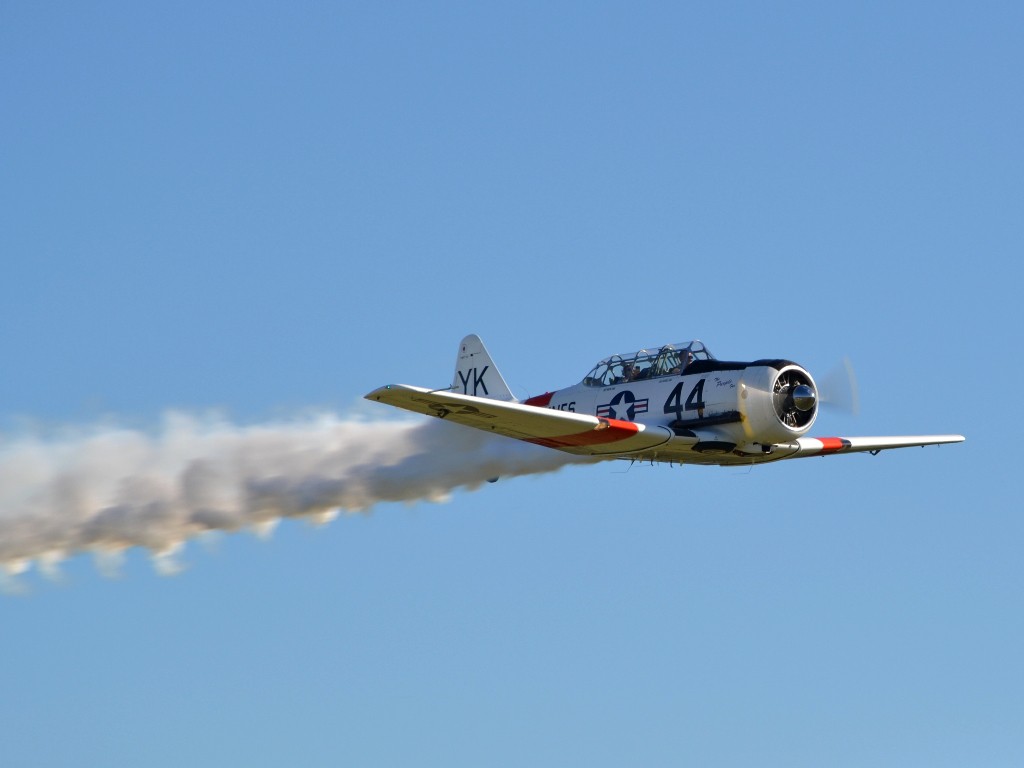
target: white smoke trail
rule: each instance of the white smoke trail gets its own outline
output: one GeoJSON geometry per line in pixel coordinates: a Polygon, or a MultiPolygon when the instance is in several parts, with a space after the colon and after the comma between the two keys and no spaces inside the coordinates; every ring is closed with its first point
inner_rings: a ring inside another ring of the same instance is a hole
{"type": "Polygon", "coordinates": [[[474,488],[490,478],[554,471],[581,458],[435,420],[424,422],[369,422],[324,415],[298,422],[242,427],[221,420],[169,414],[156,435],[133,429],[103,427],[50,440],[34,436],[0,440],[0,565],[9,574],[19,574],[35,561],[44,573],[54,573],[60,560],[77,552],[93,551],[102,570],[116,568],[124,549],[137,546],[149,549],[159,572],[172,573],[179,568],[174,557],[186,540],[206,531],[251,529],[269,531],[281,517],[302,517],[325,523],[340,511],[360,511],[384,501],[444,500],[455,487],[474,488]]]}

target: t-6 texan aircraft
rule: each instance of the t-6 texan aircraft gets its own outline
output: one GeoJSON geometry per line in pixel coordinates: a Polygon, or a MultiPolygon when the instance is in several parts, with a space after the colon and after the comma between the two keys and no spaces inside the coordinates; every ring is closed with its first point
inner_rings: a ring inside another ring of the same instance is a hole
{"type": "Polygon", "coordinates": [[[884,449],[962,442],[962,435],[855,437],[806,437],[817,416],[820,399],[817,386],[808,371],[791,361],[771,359],[743,362],[718,361],[699,340],[604,358],[577,384],[520,401],[513,396],[478,335],[469,335],[460,343],[454,380],[449,388],[433,389],[393,384],[373,390],[366,398],[489,432],[579,455],[687,464],[750,465],[786,459],[866,451],[875,454],[884,449]]]}

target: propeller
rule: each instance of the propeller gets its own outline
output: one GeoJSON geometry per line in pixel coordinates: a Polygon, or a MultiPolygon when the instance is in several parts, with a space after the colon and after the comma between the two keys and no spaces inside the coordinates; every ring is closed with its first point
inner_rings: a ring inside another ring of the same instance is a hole
{"type": "Polygon", "coordinates": [[[818,389],[820,402],[826,406],[844,411],[855,416],[859,414],[859,399],[857,383],[852,364],[848,357],[844,357],[841,361],[818,381],[818,389]]]}

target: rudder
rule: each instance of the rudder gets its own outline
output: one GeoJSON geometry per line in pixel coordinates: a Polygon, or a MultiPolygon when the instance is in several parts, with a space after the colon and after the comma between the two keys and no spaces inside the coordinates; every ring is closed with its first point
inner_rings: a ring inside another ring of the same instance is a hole
{"type": "Polygon", "coordinates": [[[503,401],[516,401],[506,383],[491,358],[479,336],[472,334],[467,336],[460,342],[452,388],[453,392],[503,401]]]}

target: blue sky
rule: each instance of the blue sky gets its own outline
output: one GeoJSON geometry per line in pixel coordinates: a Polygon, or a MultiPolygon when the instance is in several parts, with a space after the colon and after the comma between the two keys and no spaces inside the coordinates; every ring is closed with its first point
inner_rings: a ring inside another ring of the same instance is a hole
{"type": "Polygon", "coordinates": [[[181,575],[157,576],[143,551],[130,551],[117,578],[105,578],[85,555],[65,562],[60,584],[25,573],[26,594],[0,597],[0,762],[6,765],[624,765],[1018,765],[1024,761],[1024,623],[1015,385],[1020,379],[1022,226],[1024,15],[1017,4],[871,3],[843,9],[809,4],[506,4],[222,3],[218,7],[6,2],[0,5],[0,350],[0,419],[6,439],[110,421],[155,430],[166,412],[219,413],[244,426],[326,410],[371,421],[396,418],[360,397],[385,382],[445,386],[461,336],[479,332],[519,396],[575,383],[605,354],[700,337],[719,358],[788,357],[821,374],[849,355],[860,378],[861,416],[823,413],[815,434],[965,433],[965,445],[779,464],[751,470],[598,465],[503,481],[441,503],[385,504],[319,528],[288,520],[267,541],[245,533],[187,546],[181,575]]]}

